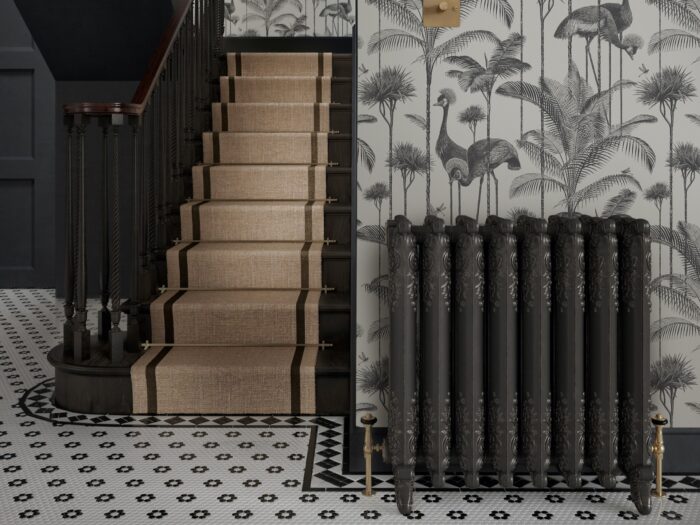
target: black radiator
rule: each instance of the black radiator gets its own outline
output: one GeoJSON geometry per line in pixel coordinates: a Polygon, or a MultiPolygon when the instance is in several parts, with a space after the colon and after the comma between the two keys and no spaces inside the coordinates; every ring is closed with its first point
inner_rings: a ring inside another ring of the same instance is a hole
{"type": "Polygon", "coordinates": [[[460,470],[467,488],[478,489],[480,473],[496,473],[502,488],[512,487],[514,472],[528,472],[535,487],[547,488],[548,474],[560,472],[570,488],[580,488],[583,469],[589,468],[605,488],[614,488],[618,474],[628,477],[633,501],[641,513],[649,514],[652,473],[649,450],[649,417],[650,243],[648,222],[623,216],[607,219],[560,214],[545,220],[522,217],[516,225],[506,219],[490,216],[482,227],[469,217],[458,217],[455,225],[446,227],[440,218],[428,216],[423,225],[413,226],[403,215],[388,223],[390,282],[391,350],[388,437],[384,447],[393,469],[397,505],[403,514],[411,511],[417,462],[426,466],[434,489],[444,488],[446,471],[460,470]]]}

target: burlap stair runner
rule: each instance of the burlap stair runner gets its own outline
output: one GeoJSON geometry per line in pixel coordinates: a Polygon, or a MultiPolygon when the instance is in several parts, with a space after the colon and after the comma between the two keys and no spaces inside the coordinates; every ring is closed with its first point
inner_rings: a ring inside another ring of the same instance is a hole
{"type": "Polygon", "coordinates": [[[210,243],[205,242],[197,243],[184,242],[167,252],[168,278],[168,286],[172,288],[193,288],[216,289],[245,288],[322,288],[321,269],[322,243],[240,243],[232,242],[210,243]]]}
{"type": "Polygon", "coordinates": [[[212,123],[214,132],[228,131],[255,132],[329,132],[330,108],[330,103],[231,103],[227,104],[215,103],[212,107],[212,123]]]}
{"type": "Polygon", "coordinates": [[[217,163],[244,164],[327,164],[328,138],[328,133],[315,133],[291,132],[277,133],[220,132],[208,132],[203,135],[204,162],[208,164],[217,163]]]}
{"type": "Polygon", "coordinates": [[[181,240],[167,251],[167,288],[151,305],[151,345],[131,370],[134,413],[246,413],[307,414],[316,412],[316,362],[320,351],[319,302],[322,292],[322,261],[326,191],[332,55],[312,53],[228,54],[228,76],[221,78],[221,103],[213,104],[213,131],[203,134],[203,164],[192,167],[193,199],[180,206],[181,240]]]}
{"type": "Polygon", "coordinates": [[[293,199],[322,200],[326,195],[326,165],[311,166],[301,165],[220,165],[202,165],[193,167],[193,196],[194,200],[213,199],[293,199]]]}
{"type": "Polygon", "coordinates": [[[192,201],[180,207],[182,238],[188,240],[249,241],[306,241],[323,240],[324,230],[324,201],[247,201],[239,202],[233,201],[214,200],[210,201],[192,201]]]}

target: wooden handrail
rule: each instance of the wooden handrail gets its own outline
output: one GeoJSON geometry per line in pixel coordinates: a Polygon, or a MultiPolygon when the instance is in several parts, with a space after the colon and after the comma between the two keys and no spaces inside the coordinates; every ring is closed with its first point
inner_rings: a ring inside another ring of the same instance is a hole
{"type": "Polygon", "coordinates": [[[164,31],[157,48],[150,58],[146,72],[129,103],[117,102],[102,103],[90,102],[69,103],[64,105],[64,114],[69,115],[104,116],[119,114],[131,116],[142,116],[159,77],[164,68],[180,30],[193,4],[193,0],[180,0],[164,31]]]}

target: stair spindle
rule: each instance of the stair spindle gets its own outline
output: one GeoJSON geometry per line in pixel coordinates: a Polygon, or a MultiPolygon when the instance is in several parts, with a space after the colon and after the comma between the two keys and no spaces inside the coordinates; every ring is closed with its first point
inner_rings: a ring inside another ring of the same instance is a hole
{"type": "Polygon", "coordinates": [[[87,327],[87,272],[85,208],[86,204],[85,183],[85,134],[89,121],[87,117],[82,117],[77,127],[78,139],[78,159],[77,202],[76,200],[77,220],[76,224],[77,232],[77,258],[76,265],[77,269],[76,282],[76,310],[73,341],[73,357],[76,362],[81,362],[90,358],[90,332],[87,327]]]}
{"type": "Polygon", "coordinates": [[[75,182],[73,161],[74,139],[75,126],[73,115],[65,119],[67,132],[66,155],[65,210],[64,214],[65,226],[65,262],[64,275],[65,289],[63,338],[64,342],[63,352],[65,356],[72,355],[73,347],[73,332],[75,309],[74,299],[75,275],[74,238],[73,234],[74,198],[74,191],[75,182]]]}
{"type": "Polygon", "coordinates": [[[119,152],[119,134],[123,119],[123,115],[113,115],[111,120],[112,138],[112,178],[111,205],[112,209],[111,240],[110,288],[111,306],[111,318],[112,326],[110,332],[110,356],[112,363],[122,362],[124,352],[125,334],[120,328],[121,314],[121,286],[120,263],[121,248],[120,229],[120,215],[119,152]]]}
{"type": "Polygon", "coordinates": [[[109,117],[100,117],[99,124],[102,129],[102,158],[103,162],[102,185],[101,234],[101,261],[99,278],[100,284],[100,297],[101,307],[98,313],[98,337],[100,341],[107,341],[109,338],[109,332],[111,324],[110,312],[108,307],[109,299],[109,283],[110,261],[109,234],[109,123],[109,117]]]}

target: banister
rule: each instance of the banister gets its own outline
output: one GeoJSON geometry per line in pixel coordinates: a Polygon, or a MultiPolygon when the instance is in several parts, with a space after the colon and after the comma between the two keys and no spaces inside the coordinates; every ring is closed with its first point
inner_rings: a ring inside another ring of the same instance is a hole
{"type": "Polygon", "coordinates": [[[156,49],[150,58],[146,72],[140,82],[130,102],[109,102],[105,103],[83,102],[64,104],[64,115],[105,116],[115,114],[121,114],[131,116],[142,116],[146,108],[160,76],[166,66],[167,60],[178,37],[181,28],[187,18],[188,14],[195,3],[194,0],[180,0],[164,32],[156,49]]]}

